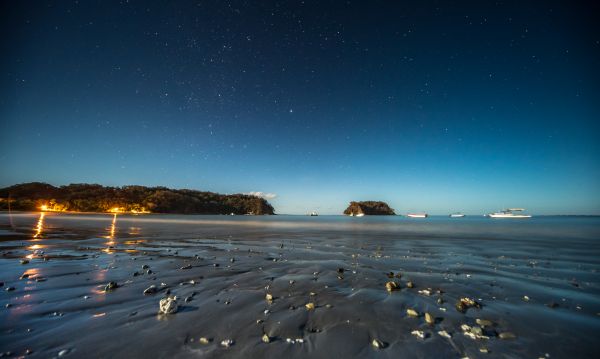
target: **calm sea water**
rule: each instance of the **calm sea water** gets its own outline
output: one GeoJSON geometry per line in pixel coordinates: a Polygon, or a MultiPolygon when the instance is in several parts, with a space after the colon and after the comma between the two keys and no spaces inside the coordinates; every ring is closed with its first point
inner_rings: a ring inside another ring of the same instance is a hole
{"type": "Polygon", "coordinates": [[[182,356],[249,357],[331,357],[332,353],[348,357],[549,357],[553,358],[594,357],[600,349],[597,339],[600,327],[600,217],[538,217],[522,220],[491,219],[482,217],[409,219],[404,217],[284,216],[214,216],[66,214],[2,213],[0,217],[0,280],[3,284],[0,300],[0,351],[22,356],[29,349],[42,357],[57,356],[59,352],[75,357],[182,356]],[[180,312],[169,316],[157,315],[158,302],[168,291],[179,297],[180,312]],[[473,339],[464,334],[461,325],[477,326],[476,318],[492,321],[485,338],[473,339]],[[388,272],[401,273],[400,290],[390,293],[384,290],[388,272]],[[483,305],[460,314],[454,303],[464,297],[473,298],[483,305]],[[156,295],[142,295],[143,290],[153,283],[162,289],[156,295]],[[117,281],[119,288],[110,292],[102,291],[108,281],[117,281]],[[370,343],[375,339],[383,341],[385,348],[376,350],[370,343]],[[437,319],[433,325],[423,320],[425,311],[437,319]],[[415,319],[405,314],[409,308],[422,314],[415,319]],[[504,340],[498,334],[512,332],[517,338],[504,340]],[[230,338],[235,344],[227,349],[219,343],[230,338]],[[266,303],[264,294],[270,293],[277,299],[266,303]],[[305,303],[315,303],[315,310],[305,310],[305,303]],[[438,335],[441,329],[451,334],[451,339],[438,335]],[[411,334],[416,330],[423,331],[424,339],[411,334]],[[270,343],[260,341],[264,333],[272,339],[270,343]],[[208,344],[199,343],[200,336],[210,339],[208,344]],[[148,275],[142,265],[148,265],[153,272],[148,275]]]}

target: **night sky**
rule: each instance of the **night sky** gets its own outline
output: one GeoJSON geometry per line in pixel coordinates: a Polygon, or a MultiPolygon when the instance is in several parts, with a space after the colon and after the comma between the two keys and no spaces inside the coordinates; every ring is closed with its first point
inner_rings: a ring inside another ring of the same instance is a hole
{"type": "Polygon", "coordinates": [[[410,211],[484,213],[507,207],[523,206],[535,214],[569,213],[600,214],[600,27],[599,7],[585,1],[494,2],[400,1],[326,1],[284,2],[260,1],[172,1],[72,2],[14,1],[1,4],[0,143],[0,186],[39,180],[57,185],[86,182],[108,185],[157,185],[230,193],[267,192],[278,213],[340,213],[350,200],[385,200],[400,214],[410,211]]]}

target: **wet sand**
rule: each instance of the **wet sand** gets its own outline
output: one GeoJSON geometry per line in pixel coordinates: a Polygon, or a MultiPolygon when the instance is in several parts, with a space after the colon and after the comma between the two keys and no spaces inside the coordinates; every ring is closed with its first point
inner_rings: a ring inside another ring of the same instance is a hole
{"type": "Polygon", "coordinates": [[[0,348],[3,355],[41,357],[283,357],[332,357],[541,358],[595,357],[600,350],[600,219],[547,217],[515,222],[478,218],[452,219],[369,218],[276,216],[272,217],[184,216],[128,216],[21,213],[10,216],[4,212],[0,217],[0,348]],[[178,310],[173,314],[159,314],[159,300],[168,296],[177,296],[178,310]],[[464,297],[480,304],[459,312],[455,304],[464,297]],[[386,282],[396,282],[398,290],[386,291],[386,282]],[[153,284],[158,292],[143,294],[153,284]],[[104,291],[110,281],[118,287],[104,291]],[[228,347],[220,344],[229,339],[233,342],[228,347]],[[407,309],[413,309],[418,316],[408,315],[407,309]]]}

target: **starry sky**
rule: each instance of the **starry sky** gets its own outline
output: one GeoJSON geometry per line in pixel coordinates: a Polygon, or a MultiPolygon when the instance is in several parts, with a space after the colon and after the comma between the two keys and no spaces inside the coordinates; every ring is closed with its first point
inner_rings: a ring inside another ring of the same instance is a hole
{"type": "Polygon", "coordinates": [[[113,185],[139,184],[198,189],[226,193],[264,192],[279,213],[341,213],[350,200],[384,200],[400,213],[415,211],[444,214],[454,211],[481,214],[507,207],[523,206],[535,214],[600,214],[599,77],[600,44],[599,7],[588,2],[440,1],[16,1],[2,2],[0,28],[0,186],[39,180],[56,185],[85,182],[113,185]]]}

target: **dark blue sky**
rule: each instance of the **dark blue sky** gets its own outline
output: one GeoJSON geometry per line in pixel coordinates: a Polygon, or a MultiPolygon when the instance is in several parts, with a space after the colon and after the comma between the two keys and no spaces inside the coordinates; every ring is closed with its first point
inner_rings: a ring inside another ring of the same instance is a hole
{"type": "Polygon", "coordinates": [[[524,206],[534,213],[600,213],[599,82],[600,39],[598,7],[582,2],[470,2],[422,1],[190,2],[92,2],[15,2],[1,4],[0,151],[0,186],[35,180],[58,184],[90,182],[112,185],[138,184],[200,189],[226,193],[260,191],[278,195],[271,201],[279,213],[305,213],[313,208],[323,213],[340,213],[349,200],[385,200],[400,213],[411,211],[483,213],[509,206],[524,206]]]}

